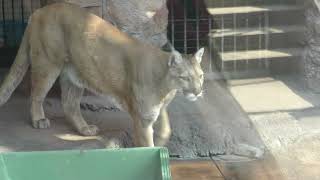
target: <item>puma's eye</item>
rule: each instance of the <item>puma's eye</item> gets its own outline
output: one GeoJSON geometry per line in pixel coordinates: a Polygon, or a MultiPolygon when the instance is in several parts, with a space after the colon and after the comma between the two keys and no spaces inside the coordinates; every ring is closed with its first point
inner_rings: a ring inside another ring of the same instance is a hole
{"type": "Polygon", "coordinates": [[[187,81],[189,80],[188,76],[179,76],[180,79],[187,81]]]}

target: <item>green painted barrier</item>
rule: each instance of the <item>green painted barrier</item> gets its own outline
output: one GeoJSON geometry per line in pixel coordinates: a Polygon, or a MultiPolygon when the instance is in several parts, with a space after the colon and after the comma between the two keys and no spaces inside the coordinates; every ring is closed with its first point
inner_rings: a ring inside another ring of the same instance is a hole
{"type": "Polygon", "coordinates": [[[168,150],[165,148],[131,148],[126,149],[102,150],[86,150],[58,151],[36,152],[20,152],[4,153],[0,154],[0,180],[171,180],[171,174],[170,176],[168,150]]]}

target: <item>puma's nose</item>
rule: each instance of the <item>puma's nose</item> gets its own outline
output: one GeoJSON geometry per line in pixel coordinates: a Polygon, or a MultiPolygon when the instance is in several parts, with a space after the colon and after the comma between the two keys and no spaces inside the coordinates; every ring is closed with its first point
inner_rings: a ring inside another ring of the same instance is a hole
{"type": "Polygon", "coordinates": [[[198,88],[194,90],[194,95],[197,96],[201,96],[202,94],[202,89],[200,88],[198,88]]]}

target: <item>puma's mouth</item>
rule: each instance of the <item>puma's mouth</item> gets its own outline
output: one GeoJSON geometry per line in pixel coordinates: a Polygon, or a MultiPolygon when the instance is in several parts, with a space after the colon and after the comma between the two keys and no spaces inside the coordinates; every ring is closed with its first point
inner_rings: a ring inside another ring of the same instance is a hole
{"type": "Polygon", "coordinates": [[[192,93],[188,93],[185,95],[188,100],[192,101],[196,101],[197,100],[199,96],[197,96],[192,93]]]}
{"type": "Polygon", "coordinates": [[[182,91],[184,95],[187,99],[191,101],[196,101],[200,96],[201,98],[203,94],[202,90],[197,93],[197,94],[192,91],[184,90],[182,91]]]}

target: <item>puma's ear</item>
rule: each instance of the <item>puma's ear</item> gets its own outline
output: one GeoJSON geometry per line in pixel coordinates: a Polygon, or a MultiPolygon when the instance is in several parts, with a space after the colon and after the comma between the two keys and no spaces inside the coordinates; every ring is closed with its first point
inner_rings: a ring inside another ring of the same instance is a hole
{"type": "Polygon", "coordinates": [[[195,58],[199,64],[201,63],[203,54],[204,54],[204,48],[203,47],[197,51],[194,56],[195,56],[195,58]]]}
{"type": "Polygon", "coordinates": [[[166,52],[172,52],[174,49],[170,42],[168,42],[163,46],[162,45],[161,49],[166,52]]]}
{"type": "Polygon", "coordinates": [[[168,64],[169,67],[173,67],[181,63],[182,61],[182,57],[180,53],[176,51],[173,51],[170,57],[168,64]]]}

